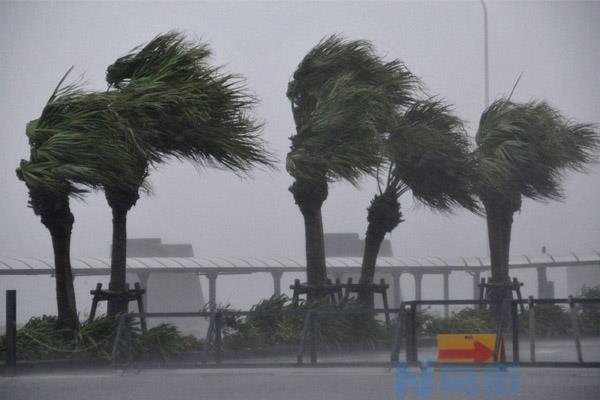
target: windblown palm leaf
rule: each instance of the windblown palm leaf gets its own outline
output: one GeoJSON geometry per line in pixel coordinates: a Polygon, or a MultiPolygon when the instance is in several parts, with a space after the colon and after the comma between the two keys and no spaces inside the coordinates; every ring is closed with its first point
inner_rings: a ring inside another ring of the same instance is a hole
{"type": "Polygon", "coordinates": [[[346,179],[354,184],[360,175],[374,172],[380,160],[381,134],[387,131],[394,121],[396,109],[408,104],[419,87],[418,81],[399,60],[385,62],[375,54],[372,45],[365,41],[347,41],[335,34],[323,40],[307,54],[298,67],[288,87],[287,95],[291,102],[297,129],[287,161],[287,169],[292,176],[309,181],[346,179]]]}
{"type": "Polygon", "coordinates": [[[18,171],[19,176],[30,186],[42,187],[57,194],[79,196],[86,191],[85,188],[97,189],[106,185],[117,184],[135,187],[141,184],[131,172],[135,167],[137,160],[135,153],[138,151],[125,125],[111,109],[114,97],[108,94],[85,92],[76,85],[69,85],[56,91],[45,106],[39,119],[31,121],[27,127],[31,150],[30,161],[22,161],[18,171]]]}
{"type": "Polygon", "coordinates": [[[325,84],[330,84],[332,79],[337,79],[350,73],[357,84],[368,85],[385,89],[386,96],[390,102],[400,106],[405,104],[411,100],[415,89],[418,85],[418,81],[399,60],[387,62],[377,56],[371,43],[363,40],[348,41],[337,35],[333,35],[324,39],[307,54],[298,66],[288,87],[287,95],[298,115],[315,107],[315,99],[314,92],[320,90],[325,84]]]}
{"type": "Polygon", "coordinates": [[[471,165],[469,153],[469,141],[460,119],[453,115],[450,107],[438,99],[433,98],[427,100],[415,101],[403,114],[385,142],[385,159],[387,160],[388,174],[385,191],[392,191],[398,198],[409,189],[418,201],[436,210],[448,211],[454,206],[459,205],[475,211],[476,206],[471,185],[471,165]]]}
{"type": "Polygon", "coordinates": [[[135,48],[128,54],[118,59],[111,65],[107,69],[106,79],[109,85],[119,88],[125,87],[134,81],[144,80],[148,79],[163,82],[182,82],[194,80],[204,80],[217,70],[206,62],[212,53],[206,44],[192,44],[186,41],[182,34],[175,32],[168,33],[159,35],[146,44],[135,48]]]}
{"type": "Polygon", "coordinates": [[[546,102],[515,103],[507,99],[498,99],[482,115],[476,138],[478,148],[476,152],[479,191],[517,192],[526,197],[537,200],[562,198],[560,181],[566,170],[580,170],[593,159],[599,145],[597,134],[593,124],[579,124],[569,121],[546,102]]]}
{"type": "Polygon", "coordinates": [[[371,86],[359,86],[348,77],[343,77],[333,82],[332,90],[325,86],[320,101],[320,106],[315,109],[303,127],[304,131],[311,133],[298,135],[294,143],[300,143],[299,147],[293,145],[287,159],[287,169],[295,176],[307,178],[320,177],[326,172],[326,176],[329,180],[344,179],[354,183],[361,173],[373,173],[380,158],[380,143],[379,132],[376,122],[395,114],[389,103],[382,101],[382,90],[371,86]]]}
{"type": "Polygon", "coordinates": [[[123,108],[117,111],[127,122],[137,139],[148,153],[150,161],[158,161],[166,157],[186,158],[203,165],[223,168],[242,173],[257,165],[271,165],[272,157],[265,149],[264,143],[260,137],[262,126],[253,119],[249,113],[257,100],[247,93],[243,81],[234,75],[222,73],[219,68],[208,65],[209,50],[206,45],[187,42],[181,34],[171,32],[157,37],[145,46],[135,49],[128,55],[119,59],[107,69],[107,82],[115,88],[123,108]]]}

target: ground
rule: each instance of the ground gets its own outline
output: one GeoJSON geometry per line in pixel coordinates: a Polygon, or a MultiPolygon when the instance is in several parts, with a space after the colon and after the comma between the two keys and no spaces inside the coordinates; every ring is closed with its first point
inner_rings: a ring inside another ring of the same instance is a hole
{"type": "MultiPolygon", "coordinates": [[[[396,371],[382,368],[296,368],[274,369],[176,370],[108,371],[90,373],[68,374],[61,373],[30,375],[0,379],[0,399],[21,400],[70,399],[104,400],[108,397],[123,400],[131,399],[160,400],[183,399],[270,400],[339,400],[353,400],[400,399],[396,391],[396,371]]],[[[600,369],[527,369],[523,368],[518,371],[519,377],[516,395],[504,398],[516,399],[575,400],[596,399],[600,384],[600,369]]],[[[436,388],[431,397],[417,396],[409,390],[409,399],[472,399],[499,398],[482,396],[483,389],[478,387],[478,393],[474,395],[440,393],[436,388]]]]}
{"type": "MultiPolygon", "coordinates": [[[[317,367],[241,368],[231,366],[219,369],[138,369],[67,372],[25,373],[13,378],[0,378],[0,400],[84,400],[128,399],[161,400],[220,399],[227,400],[370,400],[431,399],[450,400],[454,399],[575,400],[597,399],[600,391],[600,369],[566,368],[509,368],[508,371],[464,369],[452,371],[432,371],[432,383],[415,389],[415,383],[428,382],[416,369],[401,370],[381,367],[317,367]],[[504,382],[505,392],[490,392],[488,382],[504,382]],[[450,388],[442,383],[444,376],[459,385],[450,388]],[[516,384],[512,386],[511,376],[516,384]],[[406,388],[406,395],[401,394],[406,388]]],[[[540,340],[537,344],[538,361],[577,361],[573,340],[540,340]]],[[[361,353],[320,355],[319,360],[323,362],[368,362],[389,360],[389,352],[374,351],[361,353]]],[[[600,339],[585,339],[583,343],[585,361],[600,361],[600,339]]],[[[435,358],[435,348],[419,348],[420,360],[435,358]]],[[[295,354],[261,360],[272,363],[295,361],[295,354]]],[[[521,360],[528,361],[528,345],[525,340],[521,345],[521,360]]],[[[510,342],[506,354],[511,359],[510,342]]],[[[255,364],[260,360],[254,359],[246,362],[255,364]]]]}

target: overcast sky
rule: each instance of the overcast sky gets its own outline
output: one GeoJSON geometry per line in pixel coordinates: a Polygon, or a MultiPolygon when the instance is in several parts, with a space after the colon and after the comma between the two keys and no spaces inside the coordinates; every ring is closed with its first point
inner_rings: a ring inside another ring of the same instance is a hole
{"type": "MultiPolygon", "coordinates": [[[[214,52],[214,63],[247,77],[248,87],[262,100],[256,115],[267,123],[263,134],[271,149],[283,162],[295,127],[285,93],[287,84],[301,57],[325,35],[341,33],[350,39],[369,39],[386,59],[399,58],[426,83],[430,93],[445,97],[467,122],[472,136],[484,104],[482,8],[480,2],[409,2],[315,3],[248,2],[219,3],[0,3],[0,256],[51,256],[50,236],[28,206],[26,187],[13,173],[21,158],[29,157],[24,124],[37,116],[62,75],[73,64],[76,75],[83,74],[90,89],[105,89],[104,75],[107,64],[160,33],[175,29],[186,33],[190,39],[206,41],[214,52]]],[[[150,173],[154,193],[143,197],[129,215],[129,237],[161,237],[167,243],[192,243],[197,256],[303,256],[304,242],[302,218],[287,188],[292,183],[281,162],[279,172],[256,172],[252,180],[243,180],[223,171],[198,170],[189,164],[174,162],[150,173]]],[[[524,73],[515,95],[516,100],[545,99],[578,122],[600,122],[600,43],[600,2],[489,2],[490,91],[492,99],[508,93],[519,74],[524,73]]],[[[513,255],[538,253],[543,244],[554,254],[600,250],[599,166],[594,166],[587,175],[569,175],[564,181],[566,200],[561,203],[542,204],[526,201],[515,219],[512,247],[513,255]]],[[[409,194],[401,199],[405,221],[391,235],[394,254],[412,256],[486,256],[485,220],[460,210],[453,215],[440,215],[413,204],[409,194]]],[[[108,256],[111,233],[111,214],[102,193],[90,193],[84,201],[71,202],[76,220],[72,243],[74,256],[108,256]]],[[[363,238],[366,227],[366,209],[376,189],[373,179],[365,179],[358,189],[346,183],[333,184],[323,210],[325,232],[358,232],[363,238]]]]}

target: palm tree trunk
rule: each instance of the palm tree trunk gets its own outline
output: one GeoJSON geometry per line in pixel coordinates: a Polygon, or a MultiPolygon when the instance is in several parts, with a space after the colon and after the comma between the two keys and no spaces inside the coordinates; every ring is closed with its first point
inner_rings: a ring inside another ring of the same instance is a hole
{"type": "Polygon", "coordinates": [[[358,294],[358,300],[365,308],[370,309],[374,308],[374,296],[372,290],[369,290],[369,286],[373,284],[376,264],[377,259],[381,244],[385,237],[386,232],[381,225],[374,223],[369,223],[368,226],[365,238],[365,244],[361,269],[360,284],[365,286],[358,294]]]}
{"type": "MultiPolygon", "coordinates": [[[[520,195],[515,195],[511,196],[505,195],[496,196],[481,196],[486,212],[491,268],[491,278],[489,282],[493,285],[490,290],[490,299],[499,301],[512,298],[512,291],[510,287],[511,282],[509,272],[509,262],[511,233],[514,213],[520,209],[521,201],[520,195]]],[[[500,303],[495,303],[491,307],[497,317],[500,317],[500,303]]]]}
{"type": "Polygon", "coordinates": [[[70,260],[70,251],[71,227],[62,226],[50,229],[54,254],[56,289],[58,317],[59,321],[71,330],[74,331],[78,328],[79,324],[75,297],[72,270],[70,260]]]}
{"type": "Polygon", "coordinates": [[[383,242],[386,233],[381,226],[374,223],[369,223],[368,226],[365,238],[365,244],[361,269],[360,283],[369,284],[373,284],[374,279],[376,263],[381,244],[383,242]]]}
{"type": "MultiPolygon", "coordinates": [[[[107,188],[105,192],[108,202],[112,210],[113,220],[113,228],[111,258],[111,272],[109,286],[109,290],[117,292],[123,292],[127,289],[126,276],[127,240],[127,216],[128,212],[136,203],[139,197],[138,191],[128,191],[124,190],[107,188]]],[[[128,312],[128,302],[119,297],[115,297],[109,300],[108,309],[108,315],[114,315],[128,312]]]]}
{"type": "Polygon", "coordinates": [[[486,211],[488,234],[490,254],[491,264],[492,281],[500,283],[505,283],[510,282],[509,271],[509,256],[511,233],[513,218],[513,213],[502,209],[486,207],[486,211]]]}
{"type": "Polygon", "coordinates": [[[304,209],[302,213],[304,218],[305,234],[306,255],[307,265],[307,280],[309,284],[324,284],[327,278],[325,260],[324,237],[321,208],[311,207],[303,207],[304,209]]]}
{"type": "Polygon", "coordinates": [[[365,238],[365,245],[361,269],[361,274],[359,283],[365,285],[365,290],[361,290],[358,295],[359,302],[365,307],[372,309],[374,305],[373,292],[367,288],[373,284],[377,259],[381,244],[384,239],[386,234],[391,231],[402,221],[401,217],[400,206],[396,195],[391,191],[387,191],[382,194],[374,197],[368,210],[368,226],[365,238]]]}
{"type": "Polygon", "coordinates": [[[313,285],[324,285],[327,281],[323,224],[321,210],[322,204],[326,200],[328,193],[326,181],[321,184],[314,184],[300,180],[296,180],[290,189],[298,206],[304,218],[305,232],[305,242],[307,269],[307,283],[313,285]]]}
{"type": "Polygon", "coordinates": [[[79,325],[71,265],[70,260],[70,241],[74,217],[70,210],[68,196],[58,196],[45,192],[30,190],[31,205],[35,213],[41,216],[41,221],[50,232],[53,248],[54,258],[57,310],[59,322],[72,331],[76,330],[79,325]]]}

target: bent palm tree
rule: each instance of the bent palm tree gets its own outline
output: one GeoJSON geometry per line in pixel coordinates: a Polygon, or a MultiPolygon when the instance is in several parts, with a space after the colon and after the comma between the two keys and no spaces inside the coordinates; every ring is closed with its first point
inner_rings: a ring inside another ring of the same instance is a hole
{"type": "Polygon", "coordinates": [[[287,96],[291,102],[293,115],[296,126],[296,134],[291,137],[291,149],[287,156],[287,170],[294,179],[290,190],[304,218],[307,271],[307,282],[313,285],[321,285],[327,282],[321,208],[328,195],[328,182],[344,179],[354,184],[361,175],[374,173],[380,160],[381,135],[392,126],[397,108],[405,106],[412,100],[413,93],[418,87],[418,81],[398,59],[387,63],[376,55],[371,44],[365,41],[347,41],[335,35],[324,39],[307,54],[298,66],[288,87],[287,96]]]}
{"type": "Polygon", "coordinates": [[[513,214],[521,209],[522,198],[526,197],[535,200],[553,200],[562,198],[561,179],[564,173],[569,170],[582,171],[585,165],[593,160],[599,145],[597,133],[593,125],[575,123],[568,120],[555,109],[542,100],[525,103],[516,103],[504,98],[496,101],[482,114],[476,137],[476,191],[484,207],[487,221],[491,266],[492,299],[500,300],[511,297],[509,271],[509,254],[513,214]]]}
{"type": "MultiPolygon", "coordinates": [[[[126,122],[137,142],[145,151],[139,155],[136,170],[139,186],[144,182],[150,168],[171,157],[190,160],[201,165],[223,168],[243,174],[258,165],[271,166],[272,159],[260,137],[261,127],[249,114],[256,101],[252,96],[248,95],[241,79],[231,74],[222,73],[220,69],[209,65],[208,58],[211,54],[207,45],[187,43],[184,37],[177,33],[168,33],[157,37],[144,46],[119,59],[107,69],[107,81],[113,93],[120,98],[121,109],[115,110],[126,122]]],[[[105,194],[113,213],[113,238],[110,289],[121,292],[125,289],[126,257],[126,220],[128,211],[135,205],[139,197],[139,189],[116,184],[105,187],[105,194]]],[[[125,312],[127,305],[116,299],[109,303],[109,314],[125,312]]]]}
{"type": "Polygon", "coordinates": [[[379,194],[375,195],[368,209],[368,227],[366,233],[360,281],[365,290],[359,291],[359,299],[364,306],[371,307],[373,300],[372,292],[366,287],[373,283],[377,256],[385,235],[395,229],[402,220],[399,197],[411,190],[415,200],[435,210],[449,211],[452,207],[459,205],[472,210],[476,209],[476,202],[473,197],[470,185],[469,142],[460,120],[450,113],[449,107],[438,100],[431,99],[424,101],[417,101],[399,117],[396,125],[390,132],[384,143],[382,170],[388,170],[383,189],[379,183],[379,194]]]}
{"type": "Polygon", "coordinates": [[[120,124],[108,110],[109,95],[82,92],[75,84],[60,88],[65,75],[43,109],[40,118],[29,123],[27,129],[31,149],[30,160],[22,160],[17,172],[18,178],[25,182],[29,190],[30,204],[35,214],[41,216],[41,221],[50,232],[54,253],[58,320],[72,331],[78,327],[78,319],[70,260],[70,240],[74,217],[70,210],[69,197],[82,197],[85,187],[95,189],[118,181],[124,186],[133,183],[129,171],[133,163],[129,144],[123,140],[125,133],[119,132],[120,124]]]}
{"type": "Polygon", "coordinates": [[[41,222],[48,230],[51,237],[54,259],[55,285],[58,321],[72,331],[76,330],[79,324],[73,282],[73,277],[70,260],[70,240],[74,217],[70,209],[68,190],[61,194],[50,191],[41,186],[31,183],[31,175],[37,175],[35,179],[48,181],[55,178],[46,176],[46,172],[40,167],[41,171],[31,171],[33,167],[29,166],[27,161],[23,160],[17,172],[20,179],[26,182],[29,192],[29,204],[35,214],[41,217],[41,222]]]}

